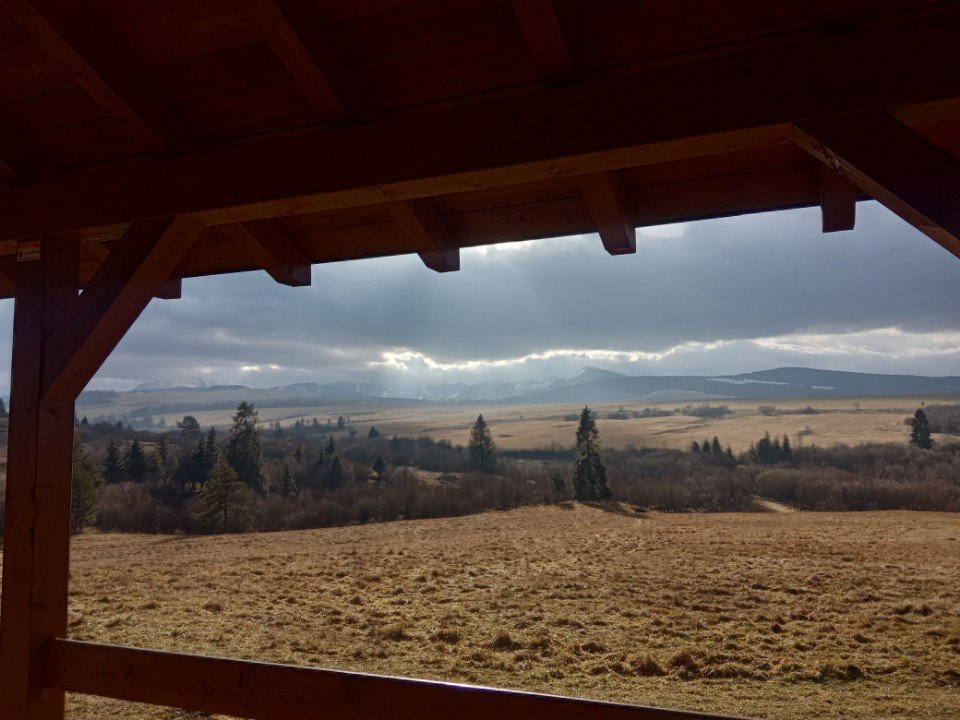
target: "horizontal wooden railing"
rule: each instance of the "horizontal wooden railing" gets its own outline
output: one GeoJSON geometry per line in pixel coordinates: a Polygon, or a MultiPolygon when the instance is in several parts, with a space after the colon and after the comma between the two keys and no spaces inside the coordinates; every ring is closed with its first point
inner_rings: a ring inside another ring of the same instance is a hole
{"type": "Polygon", "coordinates": [[[465,685],[186,654],[59,639],[48,641],[44,661],[46,687],[116,699],[263,720],[395,720],[413,715],[419,720],[506,720],[518,717],[527,720],[721,720],[720,716],[465,685]]]}

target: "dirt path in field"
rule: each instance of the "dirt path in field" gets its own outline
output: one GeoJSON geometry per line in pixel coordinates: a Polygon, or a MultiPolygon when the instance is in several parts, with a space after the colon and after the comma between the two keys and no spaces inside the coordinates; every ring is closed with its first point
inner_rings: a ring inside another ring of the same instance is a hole
{"type": "Polygon", "coordinates": [[[759,497],[755,499],[756,504],[763,508],[772,512],[781,513],[791,513],[796,512],[796,509],[788,505],[772,500],[759,497]]]}

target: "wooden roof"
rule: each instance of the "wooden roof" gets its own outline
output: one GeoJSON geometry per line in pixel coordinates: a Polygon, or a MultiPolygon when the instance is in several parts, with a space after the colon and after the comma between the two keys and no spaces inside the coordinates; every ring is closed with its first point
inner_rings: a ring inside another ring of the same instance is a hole
{"type": "MultiPolygon", "coordinates": [[[[17,242],[50,234],[81,243],[81,285],[89,279],[135,221],[183,215],[207,226],[177,267],[173,278],[264,268],[287,285],[309,283],[309,264],[415,252],[437,271],[457,268],[459,247],[600,230],[605,247],[614,254],[632,251],[636,226],[818,204],[824,197],[825,225],[836,229],[850,226],[854,196],[876,195],[956,252],[959,248],[948,218],[933,218],[913,201],[882,197],[898,181],[917,191],[917,176],[955,176],[949,161],[960,151],[960,2],[885,0],[792,1],[772,0],[148,0],[0,0],[0,250],[0,297],[14,294],[17,242]],[[865,168],[889,151],[896,167],[865,168]],[[931,164],[910,166],[932,148],[931,164]]],[[[937,197],[944,212],[957,210],[945,194],[937,197]]]]}

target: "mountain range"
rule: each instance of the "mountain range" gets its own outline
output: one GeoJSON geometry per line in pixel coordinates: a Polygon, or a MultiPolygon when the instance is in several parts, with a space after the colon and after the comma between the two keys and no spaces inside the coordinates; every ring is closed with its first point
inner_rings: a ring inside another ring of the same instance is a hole
{"type": "MultiPolygon", "coordinates": [[[[639,401],[648,403],[746,398],[852,397],[861,396],[925,396],[960,394],[960,376],[932,377],[909,375],[887,375],[788,367],[734,375],[716,376],[633,376],[593,367],[586,367],[571,375],[540,380],[506,381],[487,381],[475,383],[430,383],[392,387],[360,380],[352,380],[330,383],[298,383],[268,389],[279,398],[296,397],[359,401],[366,399],[382,402],[391,400],[466,403],[473,402],[527,403],[574,402],[578,403],[639,401]]],[[[179,379],[167,381],[153,381],[136,386],[135,392],[152,392],[172,390],[243,391],[243,386],[220,386],[205,380],[179,379]]],[[[266,391],[261,389],[256,391],[261,397],[266,391]]]]}

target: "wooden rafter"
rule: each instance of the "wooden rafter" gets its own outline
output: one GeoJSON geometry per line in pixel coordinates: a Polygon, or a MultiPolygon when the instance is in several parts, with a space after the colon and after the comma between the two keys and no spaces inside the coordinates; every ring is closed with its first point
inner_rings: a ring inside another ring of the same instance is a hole
{"type": "Polygon", "coordinates": [[[171,218],[134,223],[94,275],[84,291],[72,306],[66,318],[46,342],[44,349],[47,359],[43,377],[44,399],[73,399],[93,376],[150,300],[170,278],[175,268],[204,228],[196,222],[180,218],[171,218]]]}
{"type": "Polygon", "coordinates": [[[555,9],[553,0],[513,0],[513,6],[523,32],[528,47],[536,64],[543,83],[548,86],[560,85],[572,81],[574,74],[574,68],[555,9]]]}
{"type": "Polygon", "coordinates": [[[960,97],[960,74],[940,71],[954,61],[953,43],[960,30],[960,20],[916,26],[910,34],[897,31],[826,38],[811,44],[791,44],[561,88],[379,122],[260,141],[200,155],[101,171],[95,184],[84,178],[71,178],[13,190],[0,197],[0,240],[172,215],[190,215],[204,224],[218,224],[417,198],[622,168],[792,142],[792,123],[800,118],[875,108],[930,103],[960,97]],[[685,88],[686,103],[650,102],[651,97],[670,97],[677,87],[685,88]],[[908,79],[879,83],[862,83],[861,76],[908,79]]]}
{"type": "Polygon", "coordinates": [[[887,113],[877,111],[799,122],[796,126],[796,140],[798,144],[830,167],[843,173],[859,188],[929,236],[953,254],[960,257],[960,160],[887,113]]]}
{"type": "Polygon", "coordinates": [[[266,39],[324,122],[333,125],[341,124],[349,118],[352,111],[345,99],[348,92],[342,79],[345,65],[318,16],[318,4],[304,0],[242,0],[244,6],[255,21],[266,39]]]}
{"type": "Polygon", "coordinates": [[[294,287],[311,285],[311,267],[309,259],[296,242],[280,229],[276,224],[264,221],[253,221],[246,223],[236,223],[223,227],[250,259],[261,267],[278,283],[294,287]]]}
{"type": "Polygon", "coordinates": [[[846,177],[835,169],[825,164],[820,165],[820,200],[822,219],[822,228],[824,233],[852,230],[855,225],[857,188],[846,177]]]}
{"type": "Polygon", "coordinates": [[[103,27],[84,3],[55,0],[0,0],[0,4],[74,79],[107,113],[125,122],[147,152],[161,154],[171,149],[182,153],[198,148],[198,139],[181,121],[172,105],[158,91],[159,85],[131,58],[122,53],[116,42],[105,34],[103,27]]]}
{"type": "Polygon", "coordinates": [[[449,228],[432,200],[422,199],[417,201],[391,203],[387,205],[390,216],[407,241],[427,267],[437,272],[445,272],[456,271],[460,269],[459,249],[454,245],[449,228]]]}
{"type": "Polygon", "coordinates": [[[414,708],[420,720],[486,720],[491,717],[524,718],[531,720],[584,720],[592,717],[607,720],[708,720],[719,716],[454,684],[201,656],[58,639],[49,644],[45,662],[49,687],[139,702],[169,705],[193,710],[263,720],[313,720],[322,716],[347,720],[369,720],[396,717],[398,708],[414,708]]]}
{"type": "Polygon", "coordinates": [[[619,179],[614,173],[605,172],[585,175],[581,178],[581,185],[597,229],[605,249],[612,255],[632,254],[636,252],[636,230],[624,198],[619,179]]]}

